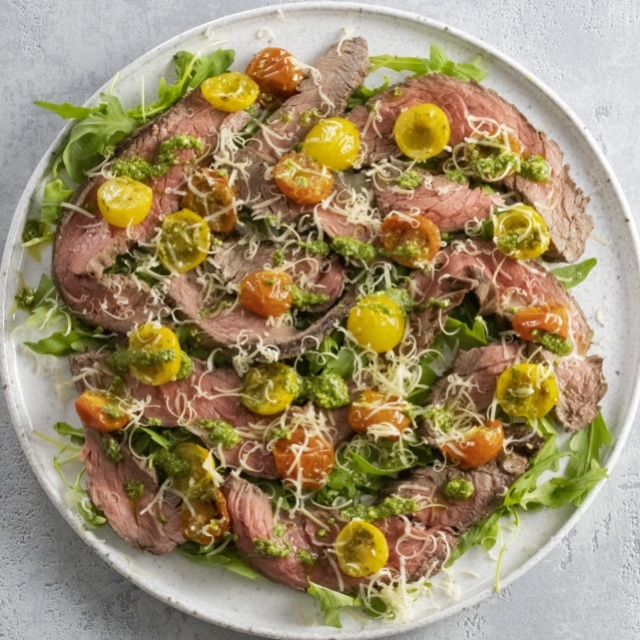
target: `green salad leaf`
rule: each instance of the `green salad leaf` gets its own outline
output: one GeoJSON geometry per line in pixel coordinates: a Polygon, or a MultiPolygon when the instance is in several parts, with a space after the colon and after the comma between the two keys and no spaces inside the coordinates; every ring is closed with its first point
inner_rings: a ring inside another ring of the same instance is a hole
{"type": "Polygon", "coordinates": [[[597,265],[597,258],[589,258],[579,263],[569,265],[552,270],[552,272],[560,282],[565,289],[569,289],[576,286],[584,281],[592,269],[597,265]]]}
{"type": "Polygon", "coordinates": [[[232,548],[227,547],[221,551],[216,550],[212,551],[194,542],[188,542],[178,547],[178,551],[182,556],[195,563],[206,566],[218,566],[237,574],[250,579],[260,578],[260,575],[241,560],[236,551],[232,548]]]}
{"type": "Polygon", "coordinates": [[[349,596],[328,588],[320,586],[309,580],[309,587],[307,593],[315,598],[319,601],[320,608],[323,615],[325,624],[337,628],[342,628],[342,623],[340,619],[340,612],[346,607],[356,607],[360,605],[360,598],[356,596],[349,596]]]}

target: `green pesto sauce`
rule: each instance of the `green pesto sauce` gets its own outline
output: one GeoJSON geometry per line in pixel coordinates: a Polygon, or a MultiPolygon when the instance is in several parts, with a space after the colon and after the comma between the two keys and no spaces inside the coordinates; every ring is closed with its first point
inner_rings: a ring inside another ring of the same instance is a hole
{"type": "Polygon", "coordinates": [[[519,173],[525,178],[537,182],[543,182],[549,179],[550,171],[550,166],[544,157],[538,155],[534,155],[522,160],[521,168],[519,173]]]}
{"type": "Polygon", "coordinates": [[[157,451],[154,456],[154,465],[166,473],[171,478],[187,474],[190,470],[190,463],[186,460],[170,450],[162,448],[157,451]]]}
{"type": "Polygon", "coordinates": [[[175,351],[172,349],[166,349],[157,351],[153,351],[145,349],[117,349],[107,358],[107,363],[112,370],[121,373],[126,373],[131,366],[143,368],[149,367],[170,362],[175,358],[175,351]]]}
{"type": "Polygon", "coordinates": [[[558,335],[541,330],[534,330],[532,333],[538,343],[542,345],[546,349],[552,353],[562,356],[568,355],[572,352],[573,348],[572,342],[558,335]]]}
{"type": "Polygon", "coordinates": [[[121,419],[125,415],[123,411],[116,405],[111,404],[107,404],[101,408],[101,411],[111,419],[116,420],[121,419]]]}
{"type": "Polygon", "coordinates": [[[435,428],[440,431],[446,433],[453,427],[454,416],[451,412],[443,408],[435,407],[431,407],[423,413],[424,418],[430,420],[435,428]]]}
{"type": "Polygon", "coordinates": [[[272,256],[272,262],[274,267],[277,267],[282,265],[284,261],[284,252],[282,249],[279,249],[275,250],[272,256]]]}
{"type": "Polygon", "coordinates": [[[316,108],[310,110],[302,112],[299,116],[299,120],[300,124],[305,125],[309,125],[313,119],[320,118],[323,116],[316,108]]]}
{"type": "Polygon", "coordinates": [[[423,177],[417,172],[413,170],[409,170],[404,172],[394,181],[396,185],[403,189],[407,189],[408,190],[417,188],[423,184],[423,177]]]}
{"type": "Polygon", "coordinates": [[[25,310],[31,310],[32,306],[34,305],[36,292],[35,289],[28,287],[22,287],[16,294],[14,299],[18,308],[25,310]]]}
{"type": "Polygon", "coordinates": [[[445,172],[444,175],[448,180],[462,184],[468,184],[469,179],[465,172],[461,169],[456,168],[445,172]]]}
{"type": "Polygon", "coordinates": [[[338,236],[331,242],[331,247],[334,252],[346,258],[356,259],[361,260],[366,263],[373,261],[377,256],[377,250],[373,245],[362,242],[354,238],[343,236],[338,236]]]}
{"type": "Polygon", "coordinates": [[[448,299],[429,298],[428,302],[428,306],[434,308],[445,309],[451,306],[451,301],[448,299]]]}
{"type": "Polygon", "coordinates": [[[108,459],[112,462],[117,464],[123,461],[123,456],[122,451],[120,445],[113,437],[109,436],[102,436],[102,443],[105,454],[108,459]]]}
{"type": "Polygon", "coordinates": [[[305,378],[303,384],[303,394],[310,399],[318,406],[327,409],[335,409],[346,406],[350,403],[349,389],[343,378],[334,373],[324,371],[321,375],[305,378]]]}
{"type": "Polygon", "coordinates": [[[313,255],[321,255],[325,256],[329,254],[330,250],[330,247],[328,243],[320,240],[311,240],[304,242],[300,242],[299,245],[301,248],[305,249],[308,254],[313,255]]]}
{"type": "Polygon", "coordinates": [[[477,148],[470,150],[468,167],[471,172],[481,180],[490,180],[496,178],[506,171],[509,166],[517,173],[521,170],[521,161],[520,156],[511,152],[505,152],[483,156],[477,148]]]}
{"type": "Polygon", "coordinates": [[[406,314],[411,313],[421,308],[421,305],[416,303],[405,289],[389,288],[382,292],[384,296],[394,301],[401,309],[406,314]]]}
{"type": "Polygon", "coordinates": [[[125,482],[123,486],[126,496],[132,500],[139,500],[144,495],[145,489],[143,484],[139,481],[133,481],[125,482]]]}
{"type": "Polygon", "coordinates": [[[181,356],[180,367],[176,376],[177,381],[184,380],[190,377],[193,372],[194,368],[193,362],[189,356],[185,353],[181,351],[181,356]]]}
{"type": "Polygon", "coordinates": [[[292,549],[291,545],[289,543],[281,541],[276,541],[260,538],[253,538],[254,552],[258,555],[277,557],[282,558],[287,556],[291,553],[292,549]]]}
{"type": "Polygon", "coordinates": [[[237,445],[242,439],[240,435],[234,427],[226,421],[219,419],[212,420],[210,419],[202,419],[197,422],[198,426],[206,428],[209,432],[209,439],[216,445],[220,445],[224,449],[230,449],[237,445]]]}
{"type": "Polygon", "coordinates": [[[443,489],[445,495],[449,498],[456,500],[467,500],[474,494],[475,490],[474,486],[472,482],[462,477],[457,478],[453,478],[446,483],[443,489]]]}
{"type": "Polygon", "coordinates": [[[306,550],[301,549],[297,551],[295,556],[297,561],[301,564],[305,566],[313,566],[317,558],[317,555],[306,550]]]}
{"type": "Polygon", "coordinates": [[[203,146],[201,139],[188,135],[177,135],[167,139],[160,143],[158,154],[155,163],[151,163],[138,156],[116,159],[112,165],[112,173],[116,176],[125,176],[137,180],[153,179],[165,175],[171,167],[181,163],[175,154],[179,151],[189,149],[201,150],[203,146]]]}
{"type": "Polygon", "coordinates": [[[346,517],[350,519],[358,518],[365,521],[370,522],[384,519],[393,516],[400,515],[406,513],[412,513],[418,510],[417,500],[400,498],[396,496],[389,496],[377,505],[372,506],[368,506],[360,504],[355,506],[345,508],[341,513],[346,517]]]}
{"type": "Polygon", "coordinates": [[[319,294],[310,292],[293,285],[291,289],[293,298],[292,301],[292,306],[299,309],[304,310],[319,304],[323,304],[329,300],[329,296],[325,294],[319,294]]]}

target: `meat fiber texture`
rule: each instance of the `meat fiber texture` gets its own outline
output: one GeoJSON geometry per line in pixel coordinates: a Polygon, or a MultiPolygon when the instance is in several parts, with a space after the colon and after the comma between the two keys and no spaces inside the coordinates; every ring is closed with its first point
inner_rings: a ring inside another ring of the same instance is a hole
{"type": "Polygon", "coordinates": [[[550,178],[544,182],[534,182],[519,176],[508,177],[503,182],[505,189],[515,192],[517,199],[536,208],[547,224],[551,237],[551,247],[545,255],[546,259],[573,262],[581,256],[593,227],[593,220],[586,212],[588,199],[571,178],[568,165],[563,165],[563,155],[557,144],[538,131],[518,109],[495,92],[474,82],[468,82],[437,74],[414,77],[370,99],[367,105],[357,107],[348,115],[361,132],[361,144],[365,150],[364,165],[401,154],[393,139],[393,127],[400,112],[421,103],[433,103],[447,114],[451,129],[450,145],[455,146],[473,133],[470,117],[490,118],[512,130],[523,146],[525,155],[542,155],[550,165],[550,178]],[[371,123],[371,112],[375,117],[371,123]]]}

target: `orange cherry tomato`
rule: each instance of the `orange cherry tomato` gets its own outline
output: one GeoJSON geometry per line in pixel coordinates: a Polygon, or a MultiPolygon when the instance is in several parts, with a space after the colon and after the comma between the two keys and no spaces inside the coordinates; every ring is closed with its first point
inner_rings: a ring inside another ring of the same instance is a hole
{"type": "Polygon", "coordinates": [[[294,58],[287,50],[277,47],[267,47],[256,54],[247,67],[245,72],[260,88],[264,93],[271,94],[283,98],[288,98],[295,94],[298,86],[304,77],[304,73],[294,58]]]}
{"type": "Polygon", "coordinates": [[[230,520],[226,500],[220,489],[215,489],[215,501],[193,501],[188,505],[183,503],[180,515],[180,525],[185,537],[202,545],[208,545],[228,531],[230,527],[230,520]]]}
{"type": "Polygon", "coordinates": [[[535,340],[534,331],[540,330],[557,335],[567,340],[569,329],[569,323],[567,311],[565,307],[557,305],[530,307],[517,311],[512,320],[513,328],[523,340],[535,340]]]}
{"type": "Polygon", "coordinates": [[[397,439],[400,433],[406,429],[411,423],[410,418],[404,413],[407,409],[406,403],[396,397],[390,397],[378,391],[368,389],[363,391],[357,400],[350,406],[348,414],[348,423],[355,432],[366,433],[370,427],[378,425],[390,425],[398,431],[398,435],[386,436],[390,439],[397,439]]]}
{"type": "Polygon", "coordinates": [[[494,420],[488,420],[484,425],[472,429],[463,440],[453,440],[444,444],[441,449],[446,456],[463,469],[468,469],[480,466],[495,458],[502,448],[504,440],[504,431],[501,422],[494,420]]]}
{"type": "Polygon", "coordinates": [[[404,266],[411,268],[422,268],[432,261],[440,249],[441,239],[438,227],[426,217],[419,215],[400,215],[395,213],[386,217],[382,223],[381,230],[381,242],[383,247],[392,259],[404,266]]]}
{"type": "Polygon", "coordinates": [[[297,204],[306,205],[317,204],[329,196],[333,187],[334,178],[329,169],[302,153],[286,153],[279,161],[274,168],[274,178],[277,186],[284,195],[297,204]]]}
{"type": "Polygon", "coordinates": [[[319,490],[326,483],[328,476],[334,467],[335,455],[333,444],[322,435],[310,435],[304,428],[298,427],[291,435],[290,439],[284,438],[277,440],[273,448],[273,453],[278,474],[283,479],[292,483],[298,484],[305,489],[319,490]]]}
{"type": "Polygon", "coordinates": [[[236,226],[238,220],[236,200],[236,191],[234,186],[230,184],[227,176],[217,171],[210,169],[201,169],[189,180],[187,193],[182,200],[182,207],[193,211],[206,220],[211,231],[221,233],[231,232],[236,226]]]}
{"type": "Polygon", "coordinates": [[[286,272],[271,270],[259,270],[247,274],[241,281],[239,291],[239,302],[242,307],[264,318],[281,316],[291,308],[293,300],[292,287],[292,280],[286,272]]]}
{"type": "Polygon", "coordinates": [[[85,390],[75,402],[75,409],[82,422],[87,426],[102,432],[109,432],[123,429],[131,420],[130,416],[125,413],[121,410],[118,398],[109,392],[98,390],[85,390]]]}

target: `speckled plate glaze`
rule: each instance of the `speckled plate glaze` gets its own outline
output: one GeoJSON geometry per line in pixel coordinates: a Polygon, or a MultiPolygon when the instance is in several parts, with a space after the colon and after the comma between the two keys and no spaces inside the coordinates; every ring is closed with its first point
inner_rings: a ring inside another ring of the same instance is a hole
{"type": "MultiPolygon", "coordinates": [[[[604,415],[617,440],[614,448],[606,452],[606,465],[611,468],[621,452],[639,402],[640,302],[636,294],[640,277],[638,241],[623,194],[604,157],[582,125],[562,101],[525,69],[476,39],[424,17],[383,8],[343,3],[306,3],[257,10],[224,18],[182,34],[146,54],[120,73],[115,91],[126,105],[139,102],[140,76],[144,73],[147,86],[156,86],[152,79],[169,73],[171,55],[182,48],[194,51],[221,43],[237,50],[235,69],[243,70],[253,53],[272,43],[283,46],[309,62],[327,46],[349,33],[366,37],[372,54],[427,56],[430,43],[439,45],[455,60],[469,60],[480,54],[489,76],[484,82],[520,107],[536,126],[557,140],[573,167],[574,180],[592,197],[589,210],[597,224],[585,255],[598,257],[599,266],[575,292],[595,331],[594,352],[602,354],[610,389],[603,406],[604,415]]],[[[69,502],[69,493],[52,466],[53,447],[34,435],[35,429],[48,433],[55,420],[77,421],[72,409],[73,392],[66,361],[47,357],[36,360],[22,345],[25,336],[12,312],[13,297],[19,285],[19,272],[31,284],[48,265],[48,253],[39,264],[29,258],[19,244],[20,231],[28,214],[36,215],[51,159],[70,127],[62,131],[36,169],[20,201],[9,234],[2,264],[2,372],[11,416],[27,458],[48,495],[76,532],[105,560],[127,578],[166,603],[218,625],[254,634],[283,639],[375,638],[416,628],[460,611],[493,593],[496,561],[480,550],[472,550],[455,565],[455,576],[441,575],[434,585],[433,594],[418,601],[407,619],[390,624],[370,619],[361,614],[343,614],[343,630],[323,626],[315,602],[307,596],[263,580],[249,581],[219,569],[193,565],[177,554],[159,558],[132,550],[106,527],[91,532],[85,529],[69,502]]],[[[569,531],[595,496],[595,490],[581,508],[525,514],[520,534],[506,552],[501,571],[501,585],[507,585],[540,560],[569,531]]],[[[97,101],[97,92],[87,104],[97,101]]]]}

